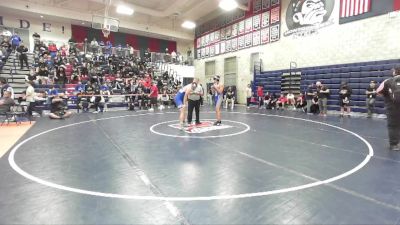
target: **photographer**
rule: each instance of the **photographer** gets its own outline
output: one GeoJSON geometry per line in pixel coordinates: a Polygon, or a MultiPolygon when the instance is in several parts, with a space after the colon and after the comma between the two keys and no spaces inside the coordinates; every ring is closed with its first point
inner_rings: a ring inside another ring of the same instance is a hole
{"type": "Polygon", "coordinates": [[[52,119],[62,119],[70,117],[72,114],[73,113],[68,111],[67,112],[68,108],[65,102],[66,98],[63,93],[60,93],[60,94],[54,97],[51,102],[51,112],[48,116],[52,119]]]}

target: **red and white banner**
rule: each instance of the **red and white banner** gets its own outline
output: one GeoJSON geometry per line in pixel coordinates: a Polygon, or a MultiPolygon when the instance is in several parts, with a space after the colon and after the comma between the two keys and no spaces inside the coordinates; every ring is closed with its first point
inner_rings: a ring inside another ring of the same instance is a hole
{"type": "Polygon", "coordinates": [[[350,17],[358,15],[371,11],[371,1],[373,0],[340,0],[340,16],[341,18],[350,17]]]}

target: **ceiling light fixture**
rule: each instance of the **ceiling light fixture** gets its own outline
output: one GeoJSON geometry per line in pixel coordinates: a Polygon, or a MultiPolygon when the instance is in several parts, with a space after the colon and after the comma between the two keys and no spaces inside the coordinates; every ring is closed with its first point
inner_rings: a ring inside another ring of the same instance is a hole
{"type": "Polygon", "coordinates": [[[196,25],[194,22],[190,21],[184,21],[181,26],[184,28],[189,29],[193,29],[197,26],[196,25]]]}
{"type": "Polygon", "coordinates": [[[132,15],[134,12],[135,11],[131,8],[123,5],[118,5],[116,11],[117,13],[127,15],[132,15]]]}
{"type": "Polygon", "coordinates": [[[44,16],[42,15],[40,15],[40,18],[44,18],[44,16]]]}
{"type": "Polygon", "coordinates": [[[219,7],[226,11],[231,11],[237,8],[238,7],[238,3],[234,0],[221,0],[219,3],[219,7]]]}

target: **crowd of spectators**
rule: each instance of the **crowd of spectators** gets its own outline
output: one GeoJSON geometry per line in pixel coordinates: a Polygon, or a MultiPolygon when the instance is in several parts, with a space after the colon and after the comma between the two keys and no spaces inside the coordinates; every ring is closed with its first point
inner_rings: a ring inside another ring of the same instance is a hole
{"type": "MultiPolygon", "coordinates": [[[[247,103],[248,109],[252,102],[257,102],[259,108],[282,110],[287,109],[299,110],[311,114],[318,114],[326,117],[328,108],[328,100],[330,97],[330,89],[319,81],[314,84],[310,84],[304,92],[299,94],[296,96],[291,92],[284,94],[283,93],[278,96],[276,93],[271,93],[267,92],[264,94],[263,86],[258,86],[255,92],[252,91],[250,84],[248,86],[246,91],[247,103]]],[[[338,101],[340,109],[340,117],[350,116],[351,112],[351,100],[352,90],[350,86],[347,82],[342,82],[339,89],[338,101]]],[[[366,99],[367,117],[372,117],[374,110],[374,106],[377,95],[376,90],[377,83],[373,80],[371,80],[370,84],[365,93],[366,99]]]]}

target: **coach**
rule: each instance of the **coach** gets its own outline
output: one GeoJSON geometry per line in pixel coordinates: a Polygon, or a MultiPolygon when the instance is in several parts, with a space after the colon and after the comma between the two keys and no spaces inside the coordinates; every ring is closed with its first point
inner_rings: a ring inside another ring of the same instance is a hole
{"type": "Polygon", "coordinates": [[[196,125],[200,124],[199,112],[200,108],[200,98],[204,95],[204,91],[201,85],[199,85],[199,79],[195,77],[192,83],[192,87],[188,96],[188,114],[187,118],[188,124],[191,124],[192,120],[193,109],[195,109],[196,117],[196,125]]]}

